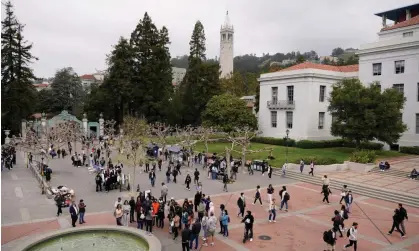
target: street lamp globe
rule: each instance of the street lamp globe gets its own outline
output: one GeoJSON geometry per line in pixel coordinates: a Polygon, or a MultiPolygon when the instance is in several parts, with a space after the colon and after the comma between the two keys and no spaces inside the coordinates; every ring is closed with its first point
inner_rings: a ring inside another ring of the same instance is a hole
{"type": "Polygon", "coordinates": [[[45,114],[46,116],[45,112],[42,112],[41,116],[43,117],[41,118],[45,118],[45,114]]]}
{"type": "Polygon", "coordinates": [[[287,138],[288,136],[290,131],[289,130],[288,128],[286,131],[287,138]]]}

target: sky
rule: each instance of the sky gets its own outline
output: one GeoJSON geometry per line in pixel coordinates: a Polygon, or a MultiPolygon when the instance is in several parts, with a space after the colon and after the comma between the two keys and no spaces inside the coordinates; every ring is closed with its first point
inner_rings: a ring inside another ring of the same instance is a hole
{"type": "MultiPolygon", "coordinates": [[[[379,12],[416,3],[417,0],[260,0],[95,0],[11,0],[15,7],[15,13],[21,23],[25,24],[24,37],[33,44],[32,54],[40,58],[33,65],[35,76],[40,77],[52,77],[57,69],[72,66],[79,75],[92,73],[106,68],[105,59],[117,42],[120,36],[129,37],[136,25],[143,16],[146,11],[158,27],[167,26],[171,40],[170,51],[172,57],[189,54],[189,42],[195,22],[199,20],[203,23],[206,35],[207,57],[212,58],[219,55],[220,28],[224,21],[227,10],[231,22],[234,26],[235,34],[234,55],[254,54],[259,55],[266,53],[274,54],[280,52],[298,51],[302,52],[314,50],[321,56],[329,55],[334,47],[357,48],[362,44],[377,41],[377,33],[381,27],[381,18],[374,15],[379,12]]],[[[2,5],[2,17],[5,12],[2,5]]]]}

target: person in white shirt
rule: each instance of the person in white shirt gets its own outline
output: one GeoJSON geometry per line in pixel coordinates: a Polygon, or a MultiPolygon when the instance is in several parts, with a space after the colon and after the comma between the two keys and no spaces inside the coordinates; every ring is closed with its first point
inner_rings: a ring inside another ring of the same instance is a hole
{"type": "Polygon", "coordinates": [[[282,175],[285,176],[286,174],[287,167],[287,163],[283,163],[285,164],[282,166],[282,175]]]}
{"type": "Polygon", "coordinates": [[[120,196],[114,204],[114,208],[115,210],[118,205],[119,204],[120,204],[122,208],[123,205],[122,200],[120,196]]]}
{"type": "Polygon", "coordinates": [[[276,222],[276,206],[275,204],[276,200],[277,199],[273,198],[270,203],[269,208],[269,222],[276,222]]]}
{"type": "Polygon", "coordinates": [[[358,232],[357,227],[358,229],[358,223],[354,222],[352,225],[352,227],[348,230],[349,244],[346,245],[342,248],[345,250],[349,247],[353,246],[354,247],[354,251],[357,251],[357,238],[358,232]]]}

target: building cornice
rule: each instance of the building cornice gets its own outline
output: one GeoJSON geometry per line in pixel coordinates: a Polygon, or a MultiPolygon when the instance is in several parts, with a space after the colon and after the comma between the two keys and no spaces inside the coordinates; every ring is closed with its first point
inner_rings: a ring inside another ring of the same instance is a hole
{"type": "Polygon", "coordinates": [[[378,46],[369,48],[363,49],[358,50],[357,55],[362,55],[373,54],[381,52],[391,52],[409,49],[411,49],[415,47],[419,48],[419,40],[415,41],[411,41],[403,43],[400,43],[388,45],[379,46],[379,44],[377,43],[378,46]]]}
{"type": "Polygon", "coordinates": [[[290,75],[270,76],[272,77],[257,78],[258,82],[266,82],[280,80],[284,80],[300,78],[318,78],[323,79],[336,80],[338,81],[347,78],[356,78],[359,76],[346,76],[347,72],[345,75],[339,75],[341,76],[329,74],[311,73],[313,72],[307,73],[309,72],[304,72],[302,73],[298,73],[290,75]]]}
{"type": "Polygon", "coordinates": [[[378,34],[379,36],[384,35],[395,33],[405,32],[406,31],[410,31],[410,30],[419,28],[419,25],[412,25],[410,26],[402,27],[394,29],[386,30],[385,30],[378,32],[378,34]]]}

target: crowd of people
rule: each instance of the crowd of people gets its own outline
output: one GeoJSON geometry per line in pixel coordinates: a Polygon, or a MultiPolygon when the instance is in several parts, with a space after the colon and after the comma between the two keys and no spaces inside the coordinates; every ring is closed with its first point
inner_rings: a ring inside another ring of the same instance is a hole
{"type": "Polygon", "coordinates": [[[2,172],[4,168],[7,168],[9,170],[13,169],[13,165],[16,165],[16,150],[14,146],[10,145],[3,145],[1,150],[1,170],[2,172]]]}

